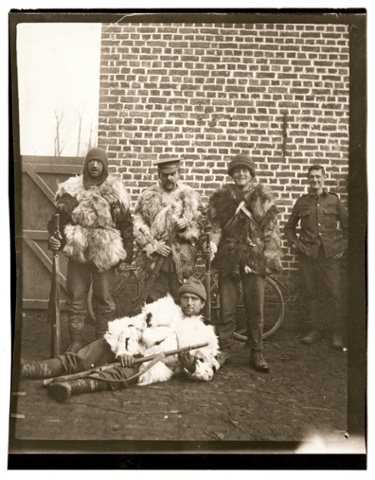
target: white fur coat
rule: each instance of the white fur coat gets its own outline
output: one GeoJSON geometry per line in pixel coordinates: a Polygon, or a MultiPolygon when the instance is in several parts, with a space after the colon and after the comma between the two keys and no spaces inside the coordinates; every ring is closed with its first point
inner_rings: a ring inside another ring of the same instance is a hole
{"type": "Polygon", "coordinates": [[[127,253],[124,247],[121,235],[113,218],[113,211],[115,207],[124,212],[129,212],[130,204],[130,198],[121,180],[111,175],[99,186],[93,186],[87,189],[83,186],[83,175],[70,178],[58,186],[56,197],[56,204],[59,209],[70,212],[70,222],[63,228],[66,242],[63,251],[66,256],[82,263],[91,262],[101,271],[107,270],[127,258],[127,253]],[[72,203],[72,199],[75,200],[74,207],[71,212],[69,207],[72,203]]]}
{"type": "Polygon", "coordinates": [[[209,345],[187,352],[193,367],[192,371],[188,370],[181,365],[177,355],[167,356],[147,370],[148,363],[143,363],[140,368],[141,375],[138,380],[139,386],[169,380],[173,375],[184,372],[192,379],[207,381],[212,380],[214,373],[220,368],[216,358],[219,352],[218,339],[212,326],[204,324],[201,316],[185,317],[180,307],[176,305],[171,296],[167,296],[153,303],[145,305],[139,315],[132,317],[125,317],[109,322],[108,330],[104,337],[117,357],[125,354],[146,356],[193,345],[205,343],[209,345]]]}

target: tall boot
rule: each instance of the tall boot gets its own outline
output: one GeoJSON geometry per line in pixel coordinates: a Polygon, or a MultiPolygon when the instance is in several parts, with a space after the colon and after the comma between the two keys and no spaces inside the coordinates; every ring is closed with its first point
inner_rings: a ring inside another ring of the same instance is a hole
{"type": "Polygon", "coordinates": [[[92,378],[87,377],[74,380],[63,382],[58,382],[50,384],[48,388],[48,395],[53,398],[59,402],[63,402],[67,400],[71,395],[76,394],[87,393],[97,391],[108,390],[111,388],[107,382],[99,380],[92,378]]]}
{"type": "Polygon", "coordinates": [[[61,360],[58,358],[54,358],[49,360],[37,362],[27,363],[21,365],[20,374],[20,378],[23,379],[25,378],[34,379],[51,378],[59,376],[65,373],[61,360]]]}
{"type": "Polygon", "coordinates": [[[66,351],[67,352],[77,353],[83,346],[83,335],[85,323],[84,317],[71,316],[68,320],[68,327],[70,338],[70,343],[66,351]]]}

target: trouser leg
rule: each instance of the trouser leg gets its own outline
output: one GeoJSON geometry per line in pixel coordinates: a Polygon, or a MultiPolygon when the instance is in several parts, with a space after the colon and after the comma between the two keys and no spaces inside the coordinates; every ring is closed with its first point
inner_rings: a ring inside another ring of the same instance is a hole
{"type": "Polygon", "coordinates": [[[103,339],[99,339],[85,346],[76,353],[71,352],[67,352],[53,359],[36,362],[26,363],[21,366],[21,378],[29,378],[33,379],[42,378],[50,378],[77,373],[107,364],[115,361],[115,355],[111,350],[109,344],[103,339]]]}
{"type": "Polygon", "coordinates": [[[322,296],[323,302],[323,308],[325,323],[329,330],[332,336],[332,347],[340,349],[343,347],[342,336],[342,317],[340,295],[340,266],[338,262],[331,258],[324,258],[319,265],[321,281],[321,285],[324,292],[322,296]]]}
{"type": "Polygon", "coordinates": [[[304,289],[305,305],[307,321],[311,330],[318,332],[321,330],[321,325],[320,321],[319,308],[320,301],[319,296],[319,271],[316,260],[300,255],[299,261],[300,263],[300,271],[304,289]]]}
{"type": "Polygon", "coordinates": [[[220,313],[218,321],[216,324],[216,328],[219,339],[220,347],[223,350],[229,350],[233,344],[234,340],[234,335],[236,324],[236,311],[239,295],[240,278],[228,275],[219,274],[219,285],[220,307],[220,313]]]}
{"type": "Polygon", "coordinates": [[[138,371],[138,367],[132,367],[128,368],[119,366],[118,368],[117,366],[110,369],[85,377],[73,380],[62,382],[51,383],[48,388],[48,395],[60,402],[66,401],[70,396],[79,394],[105,390],[115,390],[126,387],[131,382],[136,381],[136,379],[131,379],[138,371]]]}
{"type": "Polygon", "coordinates": [[[178,280],[177,276],[175,272],[160,271],[150,291],[148,298],[146,299],[147,303],[151,303],[166,296],[169,292],[177,303],[179,299],[179,288],[181,287],[181,283],[178,280]]]}
{"type": "Polygon", "coordinates": [[[264,308],[265,278],[259,275],[242,273],[241,277],[242,281],[244,302],[246,315],[247,327],[247,345],[251,350],[260,352],[263,347],[264,308]]]}
{"type": "Polygon", "coordinates": [[[98,339],[103,337],[108,328],[108,322],[114,320],[116,313],[116,305],[112,296],[115,275],[114,268],[108,270],[100,273],[95,267],[92,268],[93,288],[93,302],[96,320],[96,338],[98,339]]]}
{"type": "Polygon", "coordinates": [[[115,362],[115,356],[107,342],[102,337],[87,345],[76,353],[66,352],[63,356],[57,357],[61,360],[64,370],[64,374],[70,374],[77,373],[107,364],[115,362]]]}
{"type": "Polygon", "coordinates": [[[67,303],[68,315],[68,327],[70,338],[70,344],[67,350],[75,352],[82,348],[86,314],[87,310],[87,298],[91,282],[91,278],[90,265],[76,262],[76,261],[70,259],[68,263],[67,274],[67,289],[69,298],[67,303]]]}

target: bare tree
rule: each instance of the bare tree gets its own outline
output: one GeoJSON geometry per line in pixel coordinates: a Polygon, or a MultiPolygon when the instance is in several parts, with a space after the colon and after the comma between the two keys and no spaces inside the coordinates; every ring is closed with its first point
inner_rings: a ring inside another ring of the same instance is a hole
{"type": "Polygon", "coordinates": [[[92,130],[93,132],[92,126],[92,122],[90,122],[90,130],[89,134],[88,147],[88,151],[92,146],[92,130]]]}
{"type": "Polygon", "coordinates": [[[82,116],[80,112],[77,112],[78,117],[79,121],[78,128],[77,148],[77,156],[80,156],[80,149],[81,139],[82,121],[82,116]]]}
{"type": "Polygon", "coordinates": [[[55,132],[54,147],[55,156],[61,156],[64,146],[64,141],[62,141],[61,136],[61,124],[63,117],[63,113],[59,114],[55,111],[56,128],[55,132]]]}

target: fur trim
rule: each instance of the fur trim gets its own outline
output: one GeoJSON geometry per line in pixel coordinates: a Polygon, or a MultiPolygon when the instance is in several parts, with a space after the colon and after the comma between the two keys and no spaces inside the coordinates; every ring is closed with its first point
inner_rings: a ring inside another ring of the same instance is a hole
{"type": "Polygon", "coordinates": [[[141,341],[143,333],[146,327],[145,315],[142,313],[133,317],[125,317],[112,321],[108,323],[108,329],[104,337],[104,338],[110,346],[112,351],[117,357],[125,354],[132,355],[143,354],[145,348],[141,341]]]}
{"type": "Polygon", "coordinates": [[[57,201],[65,192],[71,196],[76,198],[79,202],[91,192],[103,197],[107,202],[111,204],[119,201],[123,207],[129,211],[131,203],[129,195],[122,180],[110,174],[102,185],[98,186],[91,186],[90,188],[86,189],[83,184],[83,178],[82,174],[77,176],[73,176],[62,183],[58,183],[58,187],[56,193],[56,197],[57,201]]]}

